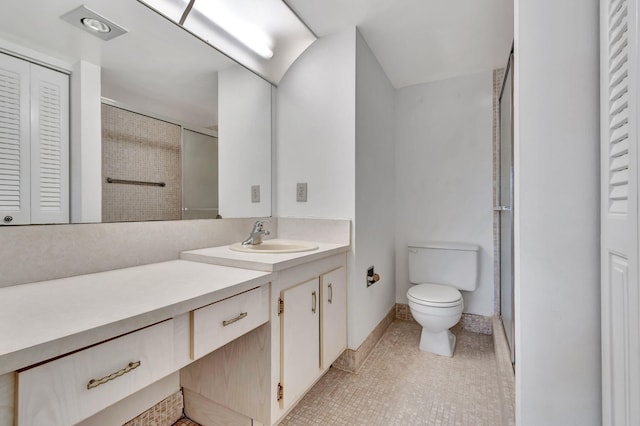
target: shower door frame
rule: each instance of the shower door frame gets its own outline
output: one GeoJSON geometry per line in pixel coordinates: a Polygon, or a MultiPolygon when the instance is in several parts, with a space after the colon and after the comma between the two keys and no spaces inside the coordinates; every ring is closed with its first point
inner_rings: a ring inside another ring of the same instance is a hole
{"type": "Polygon", "coordinates": [[[498,230],[500,247],[499,252],[500,316],[510,350],[511,361],[515,366],[515,311],[514,288],[514,212],[513,208],[514,190],[514,159],[513,155],[514,141],[513,113],[514,99],[513,62],[514,56],[512,47],[505,70],[502,86],[498,100],[498,114],[499,120],[498,133],[499,137],[498,152],[498,205],[493,209],[499,212],[499,225],[498,230]],[[509,95],[509,105],[510,109],[508,122],[510,138],[507,149],[503,148],[503,127],[502,112],[502,102],[505,95],[509,95]],[[505,164],[505,151],[508,151],[508,160],[505,164]],[[508,185],[504,185],[503,179],[508,179],[508,185]],[[503,190],[508,186],[507,195],[503,190]]]}

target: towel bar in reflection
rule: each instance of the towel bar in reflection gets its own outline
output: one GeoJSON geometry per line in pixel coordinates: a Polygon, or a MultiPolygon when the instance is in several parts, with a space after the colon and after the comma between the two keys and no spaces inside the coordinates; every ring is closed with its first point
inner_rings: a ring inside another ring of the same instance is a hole
{"type": "Polygon", "coordinates": [[[108,177],[106,179],[107,183],[122,184],[140,185],[147,186],[152,186],[165,187],[167,183],[163,182],[158,182],[140,181],[136,180],[116,179],[108,177]]]}

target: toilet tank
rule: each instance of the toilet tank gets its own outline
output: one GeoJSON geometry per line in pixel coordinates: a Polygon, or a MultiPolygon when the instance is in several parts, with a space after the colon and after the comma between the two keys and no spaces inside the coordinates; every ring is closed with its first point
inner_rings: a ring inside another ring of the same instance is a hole
{"type": "Polygon", "coordinates": [[[409,279],[412,284],[432,283],[448,285],[464,291],[472,291],[477,288],[478,278],[479,254],[480,246],[473,244],[448,242],[423,241],[425,242],[410,242],[408,247],[409,253],[409,279]]]}

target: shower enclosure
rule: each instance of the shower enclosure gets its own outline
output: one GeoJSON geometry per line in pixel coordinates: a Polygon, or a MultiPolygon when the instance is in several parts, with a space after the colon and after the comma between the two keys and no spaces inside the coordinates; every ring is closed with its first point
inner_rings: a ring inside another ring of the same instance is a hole
{"type": "Polygon", "coordinates": [[[513,198],[514,192],[513,177],[513,51],[512,49],[505,71],[505,75],[499,101],[500,120],[499,169],[499,205],[495,207],[499,214],[500,266],[500,314],[511,353],[511,360],[515,365],[514,298],[513,235],[513,198]]]}

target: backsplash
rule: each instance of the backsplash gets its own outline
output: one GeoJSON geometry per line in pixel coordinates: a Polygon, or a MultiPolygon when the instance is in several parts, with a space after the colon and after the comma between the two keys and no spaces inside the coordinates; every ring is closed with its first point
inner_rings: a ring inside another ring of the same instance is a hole
{"type": "MultiPolygon", "coordinates": [[[[0,243],[0,287],[72,276],[177,259],[181,251],[230,244],[246,238],[256,218],[239,219],[133,222],[122,223],[55,225],[9,226],[1,228],[2,245],[0,243]]],[[[273,235],[277,235],[277,222],[273,221],[268,227],[273,235]]]]}
{"type": "MultiPolygon", "coordinates": [[[[0,287],[110,270],[177,259],[181,251],[224,245],[240,241],[246,238],[256,218],[239,218],[235,219],[215,219],[175,221],[161,221],[56,225],[8,226],[1,229],[2,244],[0,244],[0,287]]],[[[336,243],[350,242],[350,220],[279,218],[270,218],[266,228],[270,231],[269,239],[274,237],[336,243]]]]}

